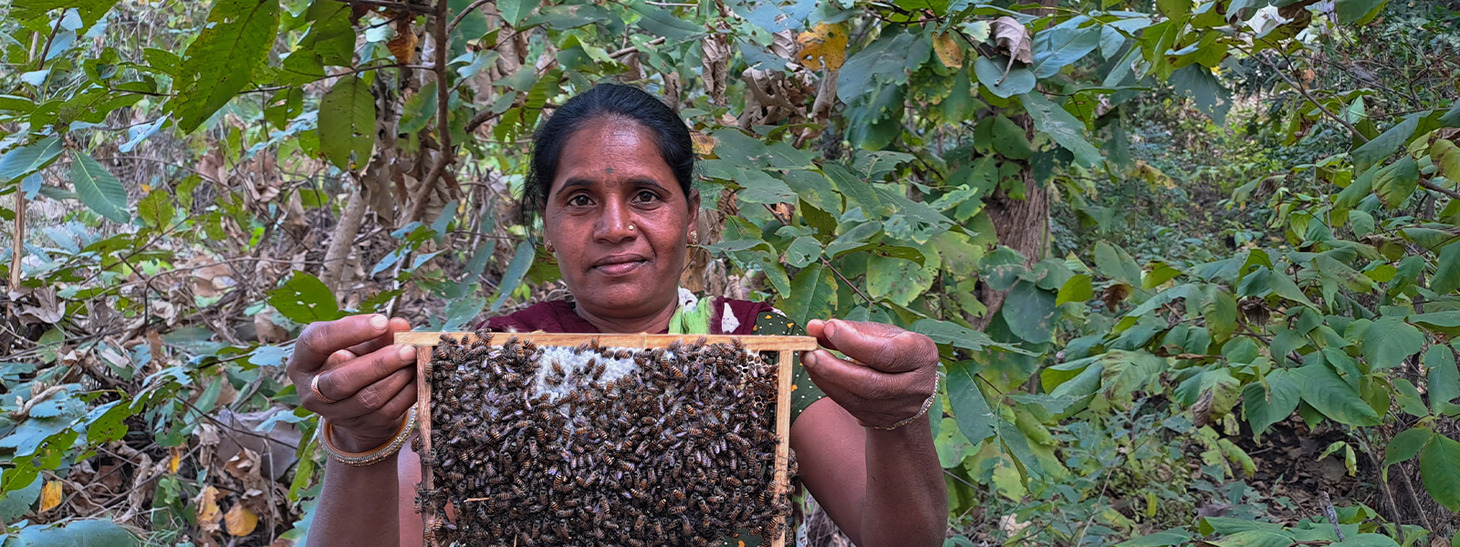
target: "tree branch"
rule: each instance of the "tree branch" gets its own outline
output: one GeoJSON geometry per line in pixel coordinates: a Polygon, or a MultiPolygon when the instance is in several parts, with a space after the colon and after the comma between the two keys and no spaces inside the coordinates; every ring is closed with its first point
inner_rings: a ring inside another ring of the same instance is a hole
{"type": "Polygon", "coordinates": [[[452,149],[448,107],[450,90],[447,80],[446,59],[448,44],[447,16],[449,12],[449,0],[438,0],[436,10],[435,27],[433,32],[435,41],[435,57],[433,64],[437,82],[438,102],[438,128],[440,144],[438,160],[423,179],[414,196],[410,214],[405,218],[406,222],[419,220],[424,211],[430,194],[448,164],[454,160],[452,149]]]}
{"type": "Polygon", "coordinates": [[[398,11],[405,11],[415,13],[422,15],[431,16],[435,15],[430,7],[428,6],[383,0],[335,0],[347,4],[369,6],[375,8],[383,8],[398,11]]]}
{"type": "MultiPolygon", "coordinates": [[[[1320,102],[1299,82],[1293,79],[1284,71],[1280,69],[1264,56],[1256,55],[1238,46],[1232,46],[1256,59],[1274,72],[1289,85],[1298,91],[1304,99],[1319,109],[1323,114],[1344,127],[1354,136],[1366,143],[1371,140],[1357,129],[1352,123],[1337,115],[1320,102]]],[[[1420,179],[1419,185],[1425,188],[1445,195],[1456,200],[1460,200],[1460,192],[1441,187],[1428,180],[1420,179]]]]}
{"type": "Polygon", "coordinates": [[[458,13],[449,23],[446,28],[448,34],[455,29],[460,22],[469,14],[481,6],[495,0],[476,0],[458,13]]]}

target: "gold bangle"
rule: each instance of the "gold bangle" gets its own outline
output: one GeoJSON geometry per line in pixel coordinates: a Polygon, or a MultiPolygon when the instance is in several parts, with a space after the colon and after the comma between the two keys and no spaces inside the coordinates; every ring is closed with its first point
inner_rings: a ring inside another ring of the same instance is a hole
{"type": "Polygon", "coordinates": [[[918,412],[914,415],[897,422],[889,426],[866,425],[866,427],[877,430],[886,431],[892,431],[901,428],[926,415],[930,409],[937,396],[939,379],[935,375],[935,384],[933,392],[924,402],[918,412]]]}
{"type": "Polygon", "coordinates": [[[375,464],[395,454],[404,444],[409,437],[417,422],[416,410],[413,406],[408,413],[407,420],[402,423],[392,440],[385,444],[372,450],[364,452],[349,452],[337,448],[333,440],[332,425],[325,418],[321,417],[320,422],[320,429],[322,433],[322,446],[335,460],[348,465],[359,467],[375,464]]]}

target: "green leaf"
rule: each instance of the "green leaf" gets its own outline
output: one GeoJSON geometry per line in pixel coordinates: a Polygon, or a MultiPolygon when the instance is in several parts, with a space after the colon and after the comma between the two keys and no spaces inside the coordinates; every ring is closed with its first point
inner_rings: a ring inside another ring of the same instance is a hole
{"type": "MultiPolygon", "coordinates": [[[[6,492],[4,496],[0,498],[0,519],[7,523],[16,522],[29,511],[39,497],[44,481],[36,479],[33,474],[29,483],[6,492]]],[[[8,484],[18,473],[15,468],[0,470],[0,476],[4,477],[4,482],[8,484]]]]}
{"type": "Polygon", "coordinates": [[[1024,106],[1029,113],[1037,130],[1047,134],[1057,143],[1074,154],[1076,163],[1091,167],[1104,161],[1098,149],[1087,140],[1085,134],[1085,125],[1063,108],[1049,101],[1041,93],[1028,93],[1021,95],[1024,106]]]}
{"type": "Polygon", "coordinates": [[[55,526],[44,528],[37,526],[29,526],[20,530],[19,543],[28,547],[130,547],[138,544],[136,538],[124,528],[109,520],[89,519],[85,520],[72,521],[63,526],[55,526]]]}
{"type": "Polygon", "coordinates": [[[1168,19],[1181,19],[1191,14],[1192,8],[1192,0],[1157,0],[1156,5],[1158,11],[1168,19]]]}
{"type": "Polygon", "coordinates": [[[193,131],[230,100],[251,81],[255,68],[266,59],[276,37],[278,28],[278,0],[220,0],[213,7],[201,32],[185,51],[177,79],[174,83],[175,96],[168,105],[179,129],[186,133],[193,131]]]}
{"type": "Polygon", "coordinates": [[[1306,296],[1297,285],[1296,282],[1285,273],[1273,271],[1269,279],[1274,294],[1286,299],[1306,306],[1317,310],[1318,306],[1309,299],[1306,296]]]}
{"type": "Polygon", "coordinates": [[[306,324],[318,321],[331,321],[346,315],[340,311],[335,297],[327,286],[313,275],[303,272],[296,272],[283,285],[269,293],[268,302],[286,318],[297,323],[306,324]]]}
{"type": "Polygon", "coordinates": [[[1035,284],[1027,281],[1019,281],[1011,289],[1001,309],[1001,313],[1011,332],[1022,339],[1034,343],[1043,343],[1053,340],[1054,322],[1058,313],[1055,295],[1049,292],[1038,289],[1035,284]]]}
{"type": "Polygon", "coordinates": [[[1422,360],[1427,370],[1430,407],[1434,414],[1452,416],[1460,414],[1460,404],[1456,404],[1455,400],[1460,397],[1460,369],[1457,369],[1455,354],[1449,347],[1442,345],[1433,345],[1426,352],[1422,360]]]}
{"type": "Polygon", "coordinates": [[[995,435],[995,423],[999,418],[992,412],[988,402],[977,385],[975,365],[970,360],[948,366],[947,390],[951,407],[960,430],[968,440],[976,445],[995,435]]]}
{"type": "Polygon", "coordinates": [[[1435,434],[1430,442],[1420,452],[1420,470],[1426,490],[1432,498],[1451,511],[1460,512],[1460,473],[1455,472],[1460,469],[1460,443],[1440,434],[1435,434]]]}
{"type": "Polygon", "coordinates": [[[510,295],[521,283],[523,277],[531,267],[535,259],[536,249],[529,241],[519,243],[512,259],[498,287],[497,295],[488,311],[494,312],[500,309],[510,295]]]}
{"type": "Polygon", "coordinates": [[[1342,541],[1328,544],[1332,547],[1401,547],[1395,540],[1383,535],[1375,533],[1362,533],[1347,537],[1342,541]]]}
{"type": "Polygon", "coordinates": [[[76,8],[80,17],[84,23],[88,27],[96,22],[117,3],[117,0],[15,0],[10,6],[7,19],[15,21],[24,21],[42,16],[52,10],[60,8],[76,8]]]}
{"type": "Polygon", "coordinates": [[[1091,276],[1086,274],[1078,274],[1070,278],[1058,291],[1056,301],[1057,306],[1070,302],[1082,303],[1087,301],[1093,297],[1093,288],[1091,276]]]}
{"type": "Polygon", "coordinates": [[[532,0],[499,0],[496,4],[500,14],[505,21],[513,27],[517,27],[519,23],[540,3],[532,0]]]}
{"type": "Polygon", "coordinates": [[[1460,181],[1460,147],[1450,140],[1440,139],[1433,144],[1430,150],[1430,157],[1433,164],[1437,166],[1442,174],[1447,178],[1453,181],[1460,181]]]}
{"type": "Polygon", "coordinates": [[[1435,434],[1431,429],[1423,427],[1415,427],[1406,430],[1394,436],[1390,441],[1384,452],[1383,467],[1386,473],[1388,467],[1395,463],[1406,461],[1418,455],[1420,451],[1432,438],[1435,434]]]}
{"type": "Polygon", "coordinates": [[[1213,284],[1208,286],[1204,292],[1201,310],[1208,329],[1216,341],[1223,341],[1230,337],[1237,329],[1238,323],[1236,298],[1225,286],[1213,284]]]}
{"type": "Polygon", "coordinates": [[[1370,366],[1376,369],[1391,368],[1403,364],[1404,359],[1421,351],[1424,345],[1425,337],[1417,328],[1396,317],[1383,317],[1374,322],[1363,334],[1363,355],[1370,366]]]}
{"type": "MultiPolygon", "coordinates": [[[[1059,72],[1062,67],[1069,65],[1081,59],[1100,46],[1101,25],[1094,25],[1083,28],[1073,28],[1060,25],[1045,29],[1035,34],[1032,45],[1033,60],[1032,69],[1036,78],[1047,78],[1059,72]]],[[[1178,0],[1186,2],[1191,0],[1178,0]]]]}
{"type": "Polygon", "coordinates": [[[1400,207],[1411,196],[1418,185],[1419,179],[1419,173],[1417,163],[1408,155],[1393,163],[1380,169],[1375,175],[1373,185],[1374,192],[1389,210],[1400,207]]]}
{"type": "Polygon", "coordinates": [[[804,267],[820,258],[822,253],[822,248],[819,242],[812,236],[799,236],[788,247],[784,255],[787,265],[798,268],[804,267]]]}
{"type": "Polygon", "coordinates": [[[1342,379],[1329,366],[1319,363],[1315,363],[1293,369],[1295,378],[1298,384],[1301,399],[1329,418],[1349,425],[1360,426],[1370,426],[1379,424],[1379,416],[1372,407],[1367,404],[1357,391],[1342,379]]]}
{"type": "Polygon", "coordinates": [[[1193,97],[1196,108],[1209,115],[1218,126],[1225,125],[1225,117],[1232,104],[1230,93],[1223,87],[1209,68],[1200,64],[1192,64],[1175,71],[1168,80],[1176,92],[1193,97]]]}
{"type": "Polygon", "coordinates": [[[1264,382],[1252,382],[1243,389],[1243,411],[1252,429],[1255,438],[1258,437],[1272,425],[1287,418],[1297,408],[1300,398],[1299,387],[1291,371],[1286,369],[1278,369],[1272,371],[1264,378],[1264,382]]]}
{"type": "MultiPolygon", "coordinates": [[[[1422,115],[1409,115],[1402,121],[1353,151],[1351,157],[1355,167],[1355,172],[1362,172],[1390,157],[1404,145],[1417,129],[1422,115]]],[[[1422,114],[1428,115],[1428,110],[1422,114]]],[[[1374,0],[1360,0],[1365,2],[1374,0]]]]}
{"type": "Polygon", "coordinates": [[[157,188],[152,191],[138,203],[138,217],[148,226],[155,229],[162,229],[170,224],[175,214],[175,208],[172,202],[171,196],[164,188],[157,188]]]}
{"type": "Polygon", "coordinates": [[[908,33],[884,34],[861,50],[847,58],[838,75],[837,86],[837,97],[847,104],[852,104],[862,97],[878,90],[885,84],[900,85],[907,81],[908,52],[914,48],[917,37],[908,33]]]}
{"type": "Polygon", "coordinates": [[[1124,250],[1109,243],[1104,240],[1098,240],[1095,245],[1094,254],[1097,272],[1106,277],[1120,281],[1133,286],[1141,286],[1141,269],[1124,250]]]}
{"type": "Polygon", "coordinates": [[[81,201],[89,208],[101,216],[120,224],[129,223],[130,215],[127,209],[127,195],[119,180],[97,161],[84,152],[76,151],[71,168],[71,176],[72,182],[81,201]]]}
{"type": "Polygon", "coordinates": [[[342,170],[351,171],[361,168],[369,161],[375,140],[376,108],[368,83],[355,75],[339,79],[320,101],[318,128],[321,151],[330,162],[342,170]]]}
{"type": "Polygon", "coordinates": [[[1221,547],[1290,547],[1294,542],[1294,538],[1290,533],[1283,531],[1249,530],[1236,533],[1211,542],[1214,546],[1221,547]]]}
{"type": "Polygon", "coordinates": [[[790,290],[782,294],[777,306],[786,312],[788,318],[797,324],[804,325],[811,319],[828,319],[835,313],[837,304],[837,286],[832,276],[832,272],[821,264],[813,264],[799,272],[791,283],[790,290]]]}
{"type": "Polygon", "coordinates": [[[927,336],[938,344],[944,344],[973,351],[982,351],[990,347],[998,347],[1019,353],[1024,351],[994,341],[985,333],[967,328],[956,323],[928,318],[917,320],[909,329],[914,332],[927,336]]]}
{"type": "Polygon", "coordinates": [[[1036,82],[1036,78],[1031,70],[1021,67],[1015,67],[1006,74],[1004,70],[1008,63],[1008,57],[999,56],[994,58],[980,57],[975,62],[974,71],[980,83],[986,87],[992,94],[1001,98],[1005,98],[1032,91],[1036,82]]]}
{"type": "Polygon", "coordinates": [[[1338,22],[1342,24],[1363,24],[1371,20],[1386,4],[1387,0],[1337,0],[1334,7],[1338,22]]]}
{"type": "Polygon", "coordinates": [[[0,159],[0,185],[23,178],[50,165],[59,155],[64,147],[59,137],[49,137],[28,145],[16,148],[5,153],[0,159]]]}
{"type": "Polygon", "coordinates": [[[989,124],[993,149],[1001,155],[1010,159],[1027,160],[1034,151],[1032,145],[1025,136],[1025,130],[1004,115],[1000,114],[985,119],[981,124],[989,124]]]}
{"type": "Polygon", "coordinates": [[[1430,282],[1430,289],[1442,296],[1453,292],[1460,287],[1460,242],[1453,242],[1444,246],[1439,252],[1436,267],[1436,271],[1430,282]]]}
{"type": "Polygon", "coordinates": [[[936,268],[926,268],[911,260],[874,253],[867,258],[867,292],[869,297],[876,299],[885,299],[906,307],[931,286],[936,268]]]}

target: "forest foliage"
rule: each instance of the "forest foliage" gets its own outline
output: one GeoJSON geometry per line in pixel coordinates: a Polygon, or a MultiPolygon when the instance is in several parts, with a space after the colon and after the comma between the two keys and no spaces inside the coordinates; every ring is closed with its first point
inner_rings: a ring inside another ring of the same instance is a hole
{"type": "Polygon", "coordinates": [[[693,128],[705,209],[686,288],[772,302],[796,321],[832,316],[895,323],[939,342],[945,378],[933,426],[951,497],[949,544],[1287,545],[1291,544],[1424,545],[1453,543],[1460,506],[1460,384],[1455,337],[1460,334],[1460,16],[1453,5],[1366,0],[1088,0],[1026,4],[956,0],[467,1],[298,0],[12,0],[0,32],[0,214],[12,244],[0,251],[5,319],[0,330],[0,509],[8,545],[198,543],[303,541],[322,469],[313,415],[302,409],[281,368],[302,325],[358,312],[393,312],[425,330],[456,330],[537,299],[562,296],[555,269],[517,209],[532,128],[565,98],[604,79],[637,83],[674,105],[693,128]],[[1323,460],[1337,465],[1338,483],[1299,479],[1300,468],[1323,460]]]}

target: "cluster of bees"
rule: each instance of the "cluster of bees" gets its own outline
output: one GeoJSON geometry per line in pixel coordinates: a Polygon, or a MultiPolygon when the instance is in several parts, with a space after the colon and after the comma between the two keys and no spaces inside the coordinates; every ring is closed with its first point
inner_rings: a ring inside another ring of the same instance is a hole
{"type": "Polygon", "coordinates": [[[776,370],[738,344],[679,344],[660,349],[603,348],[592,343],[573,348],[541,348],[513,337],[499,348],[489,347],[490,335],[483,333],[469,344],[444,336],[433,352],[427,374],[432,385],[430,448],[421,458],[433,477],[433,489],[422,486],[418,502],[436,515],[426,537],[428,544],[497,545],[712,545],[737,534],[775,537],[788,505],[785,495],[772,495],[777,442],[775,424],[776,370]],[[452,505],[454,518],[446,519],[446,505],[452,505]]]}

